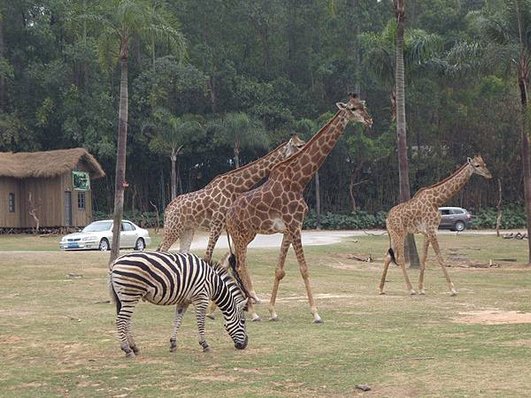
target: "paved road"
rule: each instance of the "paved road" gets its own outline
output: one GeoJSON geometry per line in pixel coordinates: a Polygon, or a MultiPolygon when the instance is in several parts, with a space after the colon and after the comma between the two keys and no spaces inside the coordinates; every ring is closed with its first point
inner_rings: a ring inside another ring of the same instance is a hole
{"type": "MultiPolygon", "coordinates": [[[[358,236],[375,235],[386,235],[386,230],[354,230],[332,231],[303,230],[302,235],[302,242],[304,246],[334,244],[346,239],[358,236]]],[[[280,247],[282,236],[281,234],[275,234],[271,235],[259,235],[250,243],[249,248],[261,248],[280,247]]],[[[191,248],[192,250],[201,249],[206,249],[208,241],[208,236],[200,234],[195,236],[191,248]]],[[[481,234],[495,234],[495,230],[471,230],[458,233],[468,235],[481,234]]],[[[216,244],[216,248],[228,248],[226,233],[223,233],[216,244]]],[[[455,232],[445,230],[440,230],[438,234],[458,234],[455,232]]],[[[178,250],[178,242],[172,246],[171,250],[178,250]]],[[[503,231],[505,233],[510,231],[503,231]]]]}

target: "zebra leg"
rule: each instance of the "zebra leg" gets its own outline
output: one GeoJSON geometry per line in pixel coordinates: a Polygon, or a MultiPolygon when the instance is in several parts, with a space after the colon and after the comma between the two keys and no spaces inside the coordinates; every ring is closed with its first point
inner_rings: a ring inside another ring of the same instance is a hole
{"type": "Polygon", "coordinates": [[[203,347],[203,352],[208,352],[210,349],[208,344],[205,338],[205,320],[206,312],[209,302],[208,297],[202,297],[195,301],[194,300],[194,304],[198,329],[199,337],[199,344],[203,347]]]}
{"type": "Polygon", "coordinates": [[[119,339],[121,343],[121,349],[126,353],[126,357],[135,358],[135,352],[139,352],[132,338],[131,331],[131,319],[135,305],[139,302],[140,296],[132,296],[134,297],[129,297],[127,301],[121,301],[121,307],[117,314],[116,323],[118,334],[119,339]]]}
{"type": "Polygon", "coordinates": [[[174,322],[174,326],[173,333],[170,339],[170,352],[175,352],[177,347],[176,346],[177,332],[180,327],[185,312],[186,312],[188,305],[178,305],[176,308],[176,312],[174,322]]]}

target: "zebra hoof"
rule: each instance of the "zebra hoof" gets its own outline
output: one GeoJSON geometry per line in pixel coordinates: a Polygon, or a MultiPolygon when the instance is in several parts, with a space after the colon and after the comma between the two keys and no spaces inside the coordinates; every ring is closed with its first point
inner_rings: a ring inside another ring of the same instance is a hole
{"type": "Polygon", "coordinates": [[[203,352],[210,352],[210,347],[209,346],[205,346],[204,348],[203,346],[203,352]]]}
{"type": "Polygon", "coordinates": [[[134,352],[132,351],[128,352],[126,352],[126,358],[135,358],[136,356],[134,352]]]}
{"type": "Polygon", "coordinates": [[[138,355],[139,354],[139,350],[137,346],[135,345],[130,347],[135,355],[138,355]]]}

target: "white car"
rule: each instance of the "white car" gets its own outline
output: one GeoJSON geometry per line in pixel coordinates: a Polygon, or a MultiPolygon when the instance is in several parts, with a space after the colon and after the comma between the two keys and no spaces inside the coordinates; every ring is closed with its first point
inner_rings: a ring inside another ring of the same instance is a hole
{"type": "MultiPolygon", "coordinates": [[[[85,227],[82,231],[69,234],[63,237],[60,242],[60,250],[90,250],[92,249],[104,251],[109,250],[111,246],[112,238],[113,220],[102,220],[93,222],[85,227]]],[[[152,242],[148,231],[127,220],[123,220],[120,236],[120,248],[133,248],[142,252],[152,242]]]]}

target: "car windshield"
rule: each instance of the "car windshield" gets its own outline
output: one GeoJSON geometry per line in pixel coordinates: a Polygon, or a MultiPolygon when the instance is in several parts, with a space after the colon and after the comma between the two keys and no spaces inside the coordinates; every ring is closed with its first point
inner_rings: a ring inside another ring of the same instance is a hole
{"type": "Polygon", "coordinates": [[[83,229],[82,232],[98,232],[107,231],[111,229],[112,223],[111,221],[104,221],[100,222],[95,222],[90,224],[83,229]]]}

